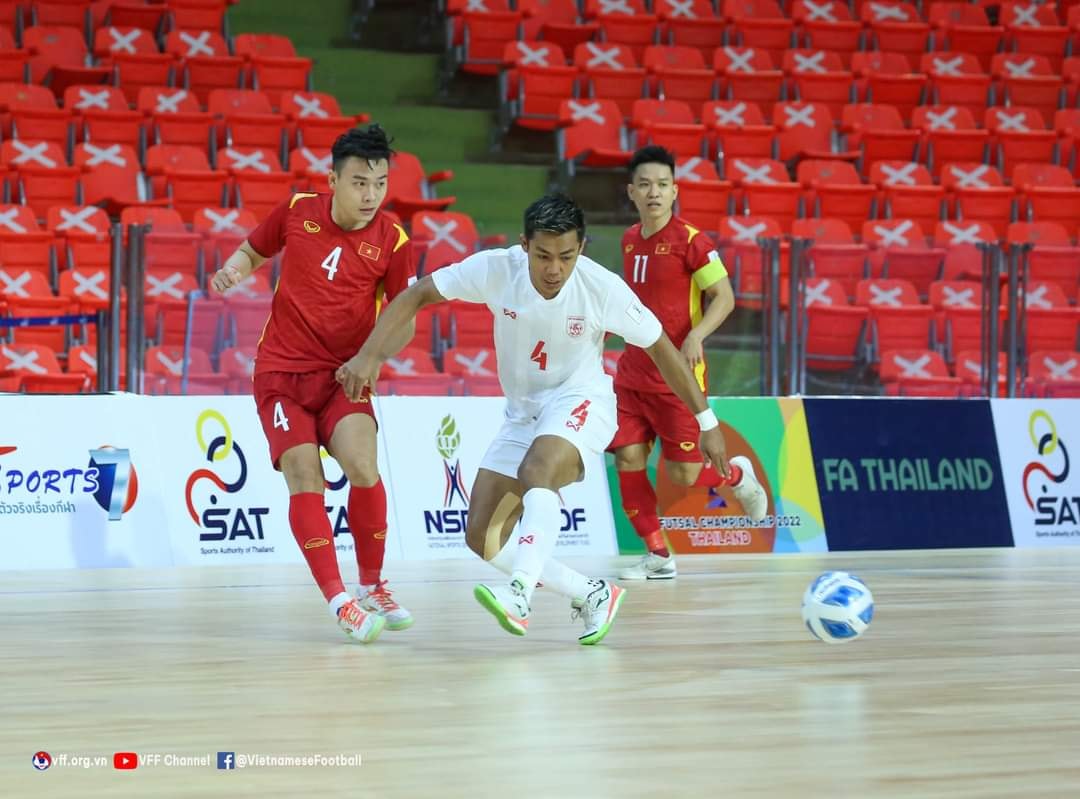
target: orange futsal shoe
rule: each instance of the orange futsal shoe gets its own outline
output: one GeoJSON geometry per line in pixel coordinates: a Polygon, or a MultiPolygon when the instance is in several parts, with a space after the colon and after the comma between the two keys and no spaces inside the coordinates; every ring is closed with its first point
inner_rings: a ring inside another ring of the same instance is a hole
{"type": "Polygon", "coordinates": [[[346,634],[362,643],[371,643],[379,636],[386,623],[386,619],[378,614],[365,612],[357,599],[352,599],[340,608],[337,613],[339,625],[346,634]]]}

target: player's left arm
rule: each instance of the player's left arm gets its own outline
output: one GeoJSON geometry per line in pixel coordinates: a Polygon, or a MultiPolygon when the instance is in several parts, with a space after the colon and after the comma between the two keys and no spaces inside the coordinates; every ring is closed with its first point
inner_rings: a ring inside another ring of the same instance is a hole
{"type": "MultiPolygon", "coordinates": [[[[692,278],[697,286],[709,298],[705,312],[700,320],[689,332],[684,340],[681,350],[692,369],[704,361],[703,345],[706,340],[726,319],[734,309],[734,294],[726,268],[715,249],[704,249],[710,246],[703,242],[693,250],[705,250],[703,256],[699,256],[698,261],[704,260],[704,264],[692,272],[692,278]]],[[[701,240],[707,234],[699,233],[695,240],[701,240]]]]}

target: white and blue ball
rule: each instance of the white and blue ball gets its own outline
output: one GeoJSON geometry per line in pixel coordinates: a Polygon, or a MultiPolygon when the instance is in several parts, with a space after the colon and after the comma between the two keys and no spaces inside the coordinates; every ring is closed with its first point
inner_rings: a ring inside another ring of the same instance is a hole
{"type": "Polygon", "coordinates": [[[874,611],[874,602],[870,590],[862,580],[848,573],[840,571],[830,571],[822,574],[811,583],[804,594],[802,604],[802,617],[811,634],[820,640],[831,644],[848,642],[862,635],[870,624],[874,611]]]}

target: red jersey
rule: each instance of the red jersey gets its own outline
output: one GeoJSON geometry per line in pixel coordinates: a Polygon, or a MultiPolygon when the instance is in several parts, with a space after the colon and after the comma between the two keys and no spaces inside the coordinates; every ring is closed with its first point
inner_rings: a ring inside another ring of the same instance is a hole
{"type": "MultiPolygon", "coordinates": [[[[629,228],[622,238],[623,276],[642,303],[658,317],[665,331],[676,347],[681,347],[686,336],[702,317],[701,291],[727,275],[713,240],[707,235],[675,216],[663,228],[648,238],[642,237],[640,223],[629,228]]],[[[642,392],[671,392],[649,355],[638,347],[627,345],[616,372],[615,385],[642,392]]],[[[705,391],[705,369],[703,363],[694,371],[700,386],[705,391]]]]}
{"type": "Polygon", "coordinates": [[[380,211],[366,227],[351,231],[342,230],[331,218],[331,194],[298,193],[276,207],[248,237],[249,244],[258,253],[268,258],[285,247],[278,286],[273,298],[271,313],[258,347],[254,372],[306,372],[337,368],[355,354],[373,329],[380,302],[388,302],[409,285],[415,270],[406,232],[380,211]]]}

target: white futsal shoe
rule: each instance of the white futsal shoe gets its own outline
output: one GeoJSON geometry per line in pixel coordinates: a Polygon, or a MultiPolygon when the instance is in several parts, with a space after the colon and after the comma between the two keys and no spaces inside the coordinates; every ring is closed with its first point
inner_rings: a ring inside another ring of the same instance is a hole
{"type": "Polygon", "coordinates": [[[406,629],[412,626],[414,620],[410,612],[395,601],[384,579],[369,589],[361,588],[357,598],[364,610],[385,617],[387,630],[398,631],[406,629]]]}
{"type": "Polygon", "coordinates": [[[590,580],[591,591],[583,601],[571,601],[572,615],[570,619],[583,618],[585,630],[578,640],[581,645],[594,645],[600,642],[609,632],[625,595],[625,590],[607,580],[590,580]]]}
{"type": "Polygon", "coordinates": [[[729,462],[742,470],[742,478],[737,485],[732,486],[732,490],[735,497],[740,503],[745,513],[755,522],[759,522],[766,517],[768,506],[768,496],[757,478],[750,460],[744,456],[736,456],[729,462]]]}
{"type": "Polygon", "coordinates": [[[520,581],[515,580],[506,585],[494,585],[478,584],[474,589],[474,596],[479,603],[492,614],[505,630],[513,635],[524,636],[527,632],[530,607],[520,581]]]}
{"type": "Polygon", "coordinates": [[[676,578],[677,572],[674,556],[663,557],[649,551],[641,559],[630,566],[619,571],[618,575],[620,579],[631,580],[664,580],[676,578]]]}

